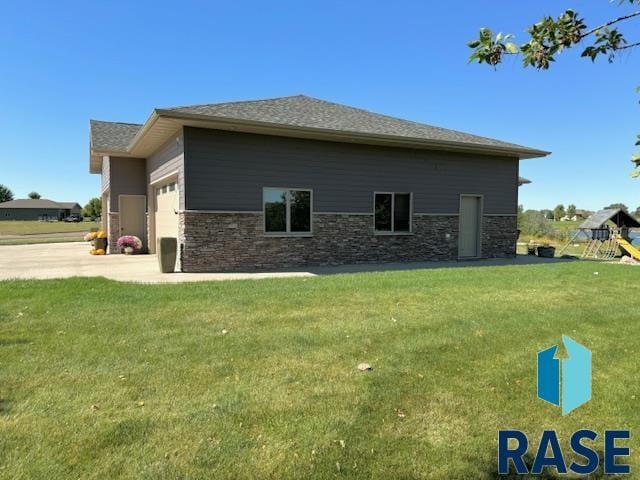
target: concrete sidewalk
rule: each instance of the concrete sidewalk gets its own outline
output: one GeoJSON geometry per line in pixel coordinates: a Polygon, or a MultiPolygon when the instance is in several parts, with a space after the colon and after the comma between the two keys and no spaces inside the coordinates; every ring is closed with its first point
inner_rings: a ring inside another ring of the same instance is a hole
{"type": "Polygon", "coordinates": [[[344,273],[374,272],[436,268],[451,268],[511,265],[520,265],[561,262],[566,260],[540,258],[529,256],[521,256],[511,259],[496,259],[461,262],[450,261],[444,262],[352,265],[333,267],[317,267],[274,272],[220,273],[183,273],[165,274],[159,273],[156,255],[117,255],[93,256],[89,254],[90,246],[84,242],[47,244],[0,246],[0,280],[15,279],[40,279],[67,278],[76,276],[95,277],[100,276],[119,281],[150,283],[172,283],[202,281],[214,281],[240,279],[255,279],[293,277],[306,277],[344,273]]]}

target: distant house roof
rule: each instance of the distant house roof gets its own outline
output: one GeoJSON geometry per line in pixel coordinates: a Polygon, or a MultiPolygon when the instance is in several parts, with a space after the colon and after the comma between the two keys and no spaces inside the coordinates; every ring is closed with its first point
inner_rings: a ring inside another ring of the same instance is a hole
{"type": "Polygon", "coordinates": [[[74,202],[57,202],[47,199],[39,198],[41,199],[16,199],[11,201],[0,203],[0,208],[17,209],[69,209],[73,208],[78,204],[74,202]]]}
{"type": "Polygon", "coordinates": [[[72,209],[78,207],[78,208],[82,208],[81,205],[75,202],[55,202],[58,203],[62,208],[67,209],[72,209]]]}
{"type": "MultiPolygon", "coordinates": [[[[383,141],[387,144],[417,148],[444,148],[515,156],[521,158],[532,158],[548,155],[548,152],[490,138],[401,119],[302,95],[270,99],[187,106],[155,110],[144,125],[91,120],[91,149],[94,157],[104,154],[123,152],[130,156],[150,154],[151,140],[143,141],[145,136],[153,138],[156,147],[158,142],[165,141],[181,126],[196,126],[277,135],[379,144],[383,141]]],[[[98,171],[96,164],[92,164],[92,171],[98,171]]]]}
{"type": "Polygon", "coordinates": [[[640,227],[640,222],[639,222],[625,211],[620,209],[603,209],[591,215],[580,225],[579,229],[598,229],[606,226],[607,222],[611,221],[619,227],[640,227]]]}

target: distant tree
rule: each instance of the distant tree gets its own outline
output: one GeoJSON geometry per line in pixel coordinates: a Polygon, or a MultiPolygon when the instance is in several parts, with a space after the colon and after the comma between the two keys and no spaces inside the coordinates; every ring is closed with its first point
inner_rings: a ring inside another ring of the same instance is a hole
{"type": "Polygon", "coordinates": [[[553,215],[553,217],[555,221],[559,221],[561,218],[565,216],[565,209],[564,205],[560,204],[554,208],[553,215]]]}
{"type": "Polygon", "coordinates": [[[33,191],[29,193],[28,196],[31,199],[40,199],[41,197],[41,195],[37,192],[33,191]]]}
{"type": "MultiPolygon", "coordinates": [[[[576,47],[582,50],[581,57],[587,58],[593,61],[602,56],[612,63],[618,54],[640,47],[640,39],[632,37],[629,42],[620,27],[640,18],[640,10],[634,8],[640,4],[640,0],[613,0],[609,3],[634,7],[632,11],[623,12],[620,16],[613,15],[606,21],[594,27],[589,27],[583,18],[575,11],[568,9],[556,18],[545,16],[527,29],[528,39],[518,47],[513,41],[513,35],[500,33],[494,34],[490,28],[481,28],[477,39],[467,44],[473,51],[470,57],[470,62],[484,63],[496,68],[503,60],[505,56],[520,55],[524,68],[529,66],[546,71],[564,51],[576,47]]],[[[640,178],[640,152],[632,155],[632,161],[637,168],[631,175],[640,178]]],[[[629,32],[637,33],[637,24],[636,27],[629,26],[629,32]]],[[[640,136],[638,134],[635,145],[640,147],[640,136]]]]}
{"type": "Polygon", "coordinates": [[[102,207],[101,200],[102,199],[94,197],[95,198],[90,199],[88,203],[84,206],[83,212],[84,216],[95,218],[101,216],[101,211],[102,207]]]}
{"type": "Polygon", "coordinates": [[[13,193],[9,188],[4,185],[0,184],[0,203],[10,201],[14,199],[14,197],[13,193]]]}
{"type": "Polygon", "coordinates": [[[519,225],[520,227],[523,216],[524,210],[524,206],[521,204],[519,204],[517,208],[517,219],[518,227],[519,225]]]}
{"type": "Polygon", "coordinates": [[[543,209],[545,210],[541,210],[541,212],[545,218],[549,220],[553,220],[554,216],[554,215],[553,211],[548,209],[543,209]]]}
{"type": "Polygon", "coordinates": [[[626,212],[628,212],[628,208],[625,204],[621,203],[614,203],[610,205],[603,208],[608,209],[620,209],[626,212]]]}
{"type": "Polygon", "coordinates": [[[541,211],[531,210],[527,210],[518,215],[518,227],[523,235],[526,235],[534,237],[548,237],[553,236],[554,230],[549,221],[541,211]]]}
{"type": "Polygon", "coordinates": [[[566,211],[566,215],[572,218],[576,215],[577,208],[574,204],[570,204],[569,206],[568,204],[566,211]]]}
{"type": "Polygon", "coordinates": [[[640,206],[635,210],[634,215],[636,218],[640,218],[640,206]]]}

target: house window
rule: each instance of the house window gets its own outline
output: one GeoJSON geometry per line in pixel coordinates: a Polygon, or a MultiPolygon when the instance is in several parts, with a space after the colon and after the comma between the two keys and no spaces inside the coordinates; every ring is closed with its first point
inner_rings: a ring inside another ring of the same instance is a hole
{"type": "Polygon", "coordinates": [[[309,234],[311,230],[312,190],[295,189],[263,188],[263,196],[265,227],[265,232],[272,234],[309,234]]]}
{"type": "Polygon", "coordinates": [[[176,190],[177,186],[176,182],[171,182],[173,183],[166,184],[160,187],[156,187],[156,194],[157,196],[166,194],[170,192],[172,192],[176,190]]]}
{"type": "Polygon", "coordinates": [[[411,204],[412,197],[411,193],[384,193],[374,193],[374,229],[376,233],[407,233],[411,231],[411,204]]]}

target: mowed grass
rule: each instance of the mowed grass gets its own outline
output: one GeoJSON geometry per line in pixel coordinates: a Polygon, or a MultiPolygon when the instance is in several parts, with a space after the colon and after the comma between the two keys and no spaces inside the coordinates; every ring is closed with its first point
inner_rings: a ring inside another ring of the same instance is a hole
{"type": "Polygon", "coordinates": [[[72,222],[62,222],[58,221],[52,222],[48,222],[20,220],[4,220],[0,222],[0,236],[5,235],[20,235],[43,234],[73,232],[87,232],[92,228],[101,228],[99,223],[89,221],[76,223],[72,222]]]}
{"type": "MultiPolygon", "coordinates": [[[[640,269],[619,265],[575,262],[533,266],[439,269],[287,279],[168,285],[133,285],[98,279],[4,282],[0,286],[0,479],[124,478],[149,479],[352,478],[373,479],[496,479],[497,430],[509,428],[522,429],[534,443],[544,429],[556,429],[567,451],[568,435],[578,429],[632,428],[632,479],[638,472],[640,393],[637,374],[640,327],[640,269]],[[593,400],[563,418],[557,408],[536,399],[536,352],[559,342],[566,333],[593,351],[593,400]],[[374,370],[362,373],[355,367],[361,362],[369,362],[374,370]]],[[[595,445],[601,452],[602,436],[595,445]]]]}

